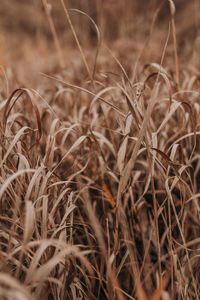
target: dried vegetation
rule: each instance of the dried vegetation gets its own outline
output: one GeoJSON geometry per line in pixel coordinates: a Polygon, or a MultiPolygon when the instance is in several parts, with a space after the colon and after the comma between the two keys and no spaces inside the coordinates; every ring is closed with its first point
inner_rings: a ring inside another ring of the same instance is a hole
{"type": "Polygon", "coordinates": [[[200,153],[200,76],[199,17],[200,5],[199,0],[183,1],[65,1],[21,1],[16,4],[6,1],[0,9],[2,35],[0,91],[0,143],[0,299],[26,300],[31,299],[130,299],[147,300],[200,299],[200,258],[200,153]]]}

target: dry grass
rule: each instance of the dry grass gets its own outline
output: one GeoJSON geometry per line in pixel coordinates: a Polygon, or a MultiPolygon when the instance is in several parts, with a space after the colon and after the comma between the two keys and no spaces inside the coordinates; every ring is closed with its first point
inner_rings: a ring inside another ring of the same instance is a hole
{"type": "Polygon", "coordinates": [[[144,11],[144,3],[135,1],[53,1],[40,0],[13,5],[8,0],[0,9],[3,47],[1,51],[0,136],[0,299],[24,300],[33,299],[125,299],[151,300],[200,299],[199,279],[200,231],[200,151],[200,78],[199,17],[196,11],[200,6],[199,0],[189,1],[149,1],[145,8],[149,13],[147,17],[144,11]],[[13,20],[15,31],[8,23],[9,18],[13,20]],[[26,31],[22,30],[24,21],[27,25],[26,31]]]}

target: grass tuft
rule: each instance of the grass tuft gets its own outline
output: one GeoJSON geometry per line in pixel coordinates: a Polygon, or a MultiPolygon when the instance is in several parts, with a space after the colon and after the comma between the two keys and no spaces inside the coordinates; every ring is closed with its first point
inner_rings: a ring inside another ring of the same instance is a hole
{"type": "Polygon", "coordinates": [[[66,1],[36,0],[27,5],[27,1],[22,0],[17,4],[10,5],[8,1],[0,7],[1,41],[7,41],[9,47],[2,43],[0,63],[0,114],[1,118],[0,127],[0,299],[29,300],[42,298],[46,300],[57,299],[116,299],[147,300],[200,299],[199,247],[200,221],[200,157],[199,153],[200,121],[200,65],[198,53],[199,29],[199,18],[193,7],[198,7],[198,1],[133,1],[66,1]]]}

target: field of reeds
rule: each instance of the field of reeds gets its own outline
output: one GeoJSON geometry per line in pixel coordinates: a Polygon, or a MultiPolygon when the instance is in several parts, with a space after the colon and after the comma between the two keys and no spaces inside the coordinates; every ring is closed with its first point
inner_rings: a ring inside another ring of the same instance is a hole
{"type": "Polygon", "coordinates": [[[185,300],[200,299],[200,46],[200,0],[144,0],[140,1],[126,0],[47,0],[10,0],[1,2],[0,11],[0,211],[0,299],[5,300],[66,300],[126,300],[185,300]]]}

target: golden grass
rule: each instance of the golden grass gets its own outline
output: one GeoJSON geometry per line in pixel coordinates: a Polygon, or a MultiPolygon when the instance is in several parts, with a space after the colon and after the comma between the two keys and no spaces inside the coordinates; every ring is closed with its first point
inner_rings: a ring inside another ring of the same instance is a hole
{"type": "Polygon", "coordinates": [[[6,17],[1,19],[2,37],[10,45],[19,45],[14,54],[5,45],[1,52],[0,133],[0,299],[94,299],[136,299],[140,300],[179,299],[200,299],[199,281],[200,211],[200,157],[199,153],[200,121],[200,68],[198,39],[199,19],[194,10],[199,6],[198,1],[157,1],[149,1],[147,6],[149,14],[144,13],[144,5],[129,0],[112,2],[97,1],[81,3],[61,0],[54,2],[43,0],[27,6],[26,1],[12,7],[7,3],[1,7],[0,14],[7,12],[7,17],[16,16],[16,37],[12,32],[12,28],[6,26],[6,17]],[[28,33],[19,29],[24,20],[29,23],[28,33]],[[36,15],[28,20],[29,9],[36,15]],[[190,20],[187,27],[185,23],[192,14],[194,23],[190,20]],[[35,27],[35,33],[30,40],[28,36],[35,27]],[[34,22],[40,20],[41,32],[34,22]],[[16,14],[20,8],[23,16],[16,14]],[[185,38],[189,46],[182,43],[185,38]],[[24,37],[24,44],[18,41],[24,37]],[[192,30],[193,40],[189,38],[192,30]],[[7,36],[10,30],[10,42],[7,36]],[[50,29],[45,26],[48,21],[50,29]]]}

